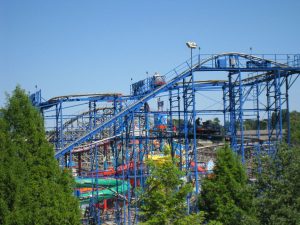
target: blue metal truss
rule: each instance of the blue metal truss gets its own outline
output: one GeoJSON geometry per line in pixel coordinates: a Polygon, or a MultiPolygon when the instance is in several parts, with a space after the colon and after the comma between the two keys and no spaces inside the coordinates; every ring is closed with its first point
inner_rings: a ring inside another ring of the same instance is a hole
{"type": "MultiPolygon", "coordinates": [[[[223,115],[225,133],[230,137],[230,143],[234,151],[241,155],[243,162],[247,161],[247,153],[246,149],[249,145],[249,139],[245,133],[244,122],[249,116],[255,117],[257,126],[255,141],[251,142],[258,155],[262,149],[272,152],[275,148],[277,141],[281,141],[283,137],[282,116],[282,109],[286,108],[289,113],[289,90],[300,74],[300,55],[265,55],[257,56],[239,53],[225,53],[214,55],[202,55],[191,57],[191,62],[186,62],[175,68],[164,76],[168,79],[165,85],[157,87],[147,86],[147,90],[140,91],[138,95],[124,96],[117,94],[104,94],[61,96],[45,102],[34,101],[40,108],[46,118],[51,118],[46,115],[54,105],[56,158],[72,162],[72,154],[79,154],[73,150],[84,144],[88,146],[90,158],[90,170],[95,172],[97,180],[100,163],[105,170],[111,162],[116,172],[120,166],[127,166],[127,169],[115,174],[114,178],[124,180],[132,180],[133,187],[126,194],[127,199],[116,197],[114,204],[114,217],[117,224],[131,224],[133,220],[138,221],[138,205],[131,205],[130,200],[137,198],[133,189],[139,185],[143,188],[148,172],[143,162],[150,155],[154,148],[154,140],[160,140],[160,145],[165,141],[170,144],[173,158],[178,153],[180,160],[180,168],[186,171],[187,178],[195,182],[195,193],[198,194],[200,189],[199,176],[197,166],[202,156],[197,153],[196,117],[198,113],[210,115],[223,115]],[[164,132],[153,131],[151,127],[151,121],[156,112],[149,110],[148,102],[166,93],[169,101],[168,120],[168,126],[164,132]],[[222,100],[223,104],[222,109],[198,109],[196,100],[195,93],[208,90],[221,92],[223,96],[222,100]],[[212,71],[228,72],[228,79],[224,80],[200,82],[196,80],[196,74],[203,74],[212,71]],[[83,103],[88,104],[88,112],[80,115],[72,115],[68,116],[66,104],[83,103]],[[267,124],[268,140],[261,140],[261,113],[268,113],[267,124]],[[97,103],[105,102],[111,104],[108,111],[98,109],[97,103]],[[108,159],[107,147],[100,144],[104,140],[108,140],[112,161],[108,159]],[[174,129],[174,119],[178,120],[177,132],[174,129]],[[98,161],[100,153],[104,155],[103,162],[98,161]],[[83,121],[80,125],[74,125],[75,121],[83,121]],[[190,166],[193,160],[195,166],[190,166]],[[74,130],[73,125],[78,127],[74,130]]],[[[99,225],[103,219],[100,215],[100,209],[94,209],[98,193],[91,198],[90,215],[99,225]]],[[[289,116],[287,116],[287,140],[290,141],[290,131],[289,116]]],[[[93,187],[98,191],[97,181],[93,187]]],[[[80,162],[83,155],[80,151],[80,162]]]]}

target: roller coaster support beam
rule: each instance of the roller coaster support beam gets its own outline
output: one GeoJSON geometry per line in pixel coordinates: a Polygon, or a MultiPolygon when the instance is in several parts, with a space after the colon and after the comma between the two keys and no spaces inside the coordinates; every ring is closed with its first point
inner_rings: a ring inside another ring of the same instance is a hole
{"type": "MultiPolygon", "coordinates": [[[[169,108],[170,106],[169,113],[169,121],[168,126],[171,131],[172,132],[173,132],[173,112],[172,114],[173,105],[173,101],[172,96],[173,98],[172,91],[173,90],[169,90],[169,108]]],[[[173,141],[173,133],[172,134],[171,132],[170,138],[171,154],[172,159],[173,159],[175,155],[175,151],[173,141]]]]}
{"type": "Polygon", "coordinates": [[[275,90],[276,96],[276,114],[277,118],[276,129],[277,133],[276,136],[276,140],[282,141],[282,97],[281,88],[282,84],[281,81],[280,70],[277,70],[276,73],[275,84],[276,92],[275,90]]]}
{"type": "MultiPolygon", "coordinates": [[[[177,96],[178,108],[178,126],[180,129],[181,125],[181,113],[180,111],[181,109],[180,104],[181,106],[180,101],[180,91],[178,88],[177,92],[177,96]]],[[[181,172],[183,168],[183,162],[182,147],[181,140],[181,136],[180,134],[178,141],[180,148],[180,168],[181,172]]]]}
{"type": "Polygon", "coordinates": [[[61,100],[58,104],[57,103],[55,108],[56,112],[56,148],[57,150],[62,148],[62,144],[61,142],[63,138],[62,125],[63,121],[62,120],[63,116],[62,118],[62,103],[61,100]]]}
{"type": "Polygon", "coordinates": [[[198,164],[197,149],[196,124],[196,103],[195,92],[195,88],[194,86],[195,82],[193,70],[193,59],[192,52],[193,48],[191,48],[191,71],[192,87],[192,99],[193,107],[192,105],[193,113],[192,117],[193,125],[193,153],[195,165],[194,167],[195,179],[196,195],[197,197],[199,193],[198,174],[198,164]]]}
{"type": "MultiPolygon", "coordinates": [[[[256,111],[257,127],[257,132],[256,132],[258,140],[260,140],[260,101],[259,103],[260,89],[259,91],[260,85],[257,83],[259,82],[255,82],[255,89],[254,91],[256,103],[256,111]]],[[[260,154],[260,142],[258,145],[258,154],[260,154]]]]}
{"type": "Polygon", "coordinates": [[[243,96],[249,94],[249,92],[244,93],[244,87],[241,81],[242,81],[241,77],[241,73],[242,72],[238,71],[236,73],[230,72],[229,71],[228,80],[229,80],[228,87],[229,102],[230,124],[231,146],[235,152],[236,152],[241,155],[242,161],[244,164],[245,162],[244,145],[244,134],[243,120],[244,108],[243,109],[244,102],[244,98],[245,100],[247,96],[243,96]],[[239,140],[238,137],[237,128],[239,128],[239,140]]]}
{"type": "Polygon", "coordinates": [[[225,84],[222,88],[223,92],[222,91],[223,97],[222,95],[223,103],[223,112],[224,128],[224,134],[227,135],[229,131],[229,127],[228,125],[229,119],[227,118],[228,116],[227,112],[228,110],[227,99],[226,97],[228,92],[228,88],[225,84]]]}
{"type": "Polygon", "coordinates": [[[270,81],[267,81],[266,86],[266,90],[267,104],[266,108],[267,114],[267,122],[268,138],[268,151],[270,154],[271,144],[271,109],[270,92],[271,84],[270,86],[270,81]]]}
{"type": "Polygon", "coordinates": [[[235,91],[233,78],[231,73],[229,73],[228,78],[229,82],[228,86],[229,104],[230,123],[229,130],[231,138],[230,142],[231,144],[231,148],[235,151],[237,151],[237,145],[236,134],[237,136],[236,127],[236,110],[235,105],[236,107],[235,100],[235,91]]]}
{"type": "Polygon", "coordinates": [[[285,92],[286,102],[286,114],[287,130],[287,142],[290,147],[291,142],[290,129],[290,118],[289,101],[289,80],[287,76],[286,78],[285,84],[285,88],[286,94],[285,92]]]}
{"type": "MultiPolygon", "coordinates": [[[[183,82],[183,109],[184,127],[184,139],[185,159],[186,163],[185,167],[186,171],[186,175],[188,178],[189,159],[188,161],[189,154],[188,156],[189,151],[189,147],[188,130],[188,101],[187,92],[188,88],[186,83],[186,79],[184,77],[183,82]]],[[[189,214],[190,202],[190,198],[191,197],[187,196],[187,214],[189,214]]]]}
{"type": "Polygon", "coordinates": [[[244,144],[244,137],[243,114],[244,113],[243,110],[244,101],[243,98],[243,89],[242,85],[241,72],[238,72],[238,78],[239,84],[238,88],[239,100],[239,117],[240,135],[240,153],[242,158],[242,162],[244,165],[245,161],[244,144]]]}

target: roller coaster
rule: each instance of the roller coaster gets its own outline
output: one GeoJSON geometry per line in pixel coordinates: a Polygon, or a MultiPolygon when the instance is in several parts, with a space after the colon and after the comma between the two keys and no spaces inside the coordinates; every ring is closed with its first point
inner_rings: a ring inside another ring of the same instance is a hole
{"type": "Polygon", "coordinates": [[[232,149],[240,155],[242,161],[249,169],[254,158],[262,152],[273,154],[278,143],[284,140],[290,143],[289,102],[289,90],[300,75],[300,54],[271,54],[257,55],[230,52],[219,54],[199,54],[192,57],[162,76],[158,74],[144,80],[132,84],[128,96],[120,93],[90,94],[80,94],[55,97],[43,102],[40,90],[30,96],[32,102],[41,112],[44,118],[48,140],[54,145],[56,158],[62,167],[71,167],[76,180],[75,194],[79,198],[84,215],[83,224],[101,224],[108,222],[115,224],[137,224],[139,220],[139,208],[136,188],[143,190],[148,173],[144,159],[164,160],[161,154],[165,145],[171,146],[171,156],[179,158],[179,168],[185,172],[186,179],[193,182],[194,189],[187,201],[187,206],[190,211],[194,210],[196,200],[201,188],[201,180],[207,173],[207,163],[213,159],[216,148],[223,145],[224,141],[204,145],[199,133],[221,134],[220,129],[207,123],[199,123],[199,117],[210,117],[217,116],[223,124],[222,129],[222,137],[230,142],[232,149]],[[243,123],[248,119],[255,121],[256,130],[247,131],[243,123]],[[263,118],[267,125],[264,131],[261,125],[263,118]],[[202,78],[215,76],[221,77],[215,80],[202,78]],[[283,119],[286,119],[287,128],[283,129],[283,119]],[[287,116],[283,118],[283,109],[287,111],[287,116]]]}

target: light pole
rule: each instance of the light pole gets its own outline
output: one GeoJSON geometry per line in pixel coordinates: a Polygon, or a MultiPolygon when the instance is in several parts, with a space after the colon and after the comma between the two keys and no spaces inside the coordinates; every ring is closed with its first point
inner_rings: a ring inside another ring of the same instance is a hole
{"type": "Polygon", "coordinates": [[[192,72],[192,54],[193,48],[194,50],[197,46],[198,45],[194,42],[190,41],[186,43],[187,47],[191,49],[191,74],[192,72]]]}
{"type": "Polygon", "coordinates": [[[200,193],[199,192],[198,179],[198,174],[197,153],[197,149],[196,130],[196,114],[195,95],[194,79],[193,72],[193,54],[192,56],[193,51],[197,46],[198,45],[194,42],[190,41],[186,43],[187,47],[191,49],[191,71],[192,85],[192,89],[193,107],[193,146],[194,162],[195,180],[196,190],[196,194],[200,193]]]}

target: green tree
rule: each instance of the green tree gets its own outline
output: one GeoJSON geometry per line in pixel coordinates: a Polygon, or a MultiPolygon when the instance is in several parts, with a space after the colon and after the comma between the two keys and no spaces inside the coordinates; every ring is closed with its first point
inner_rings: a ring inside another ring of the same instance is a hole
{"type": "Polygon", "coordinates": [[[215,117],[213,120],[213,124],[218,125],[220,125],[220,121],[218,117],[215,117]]]}
{"type": "Polygon", "coordinates": [[[261,158],[261,162],[262,168],[261,172],[257,174],[257,181],[256,185],[257,195],[256,205],[259,219],[262,225],[295,225],[300,224],[300,162],[300,146],[289,148],[285,145],[282,145],[278,150],[274,157],[265,156],[261,158]]]}
{"type": "Polygon", "coordinates": [[[45,136],[43,121],[38,111],[32,106],[28,97],[20,87],[16,87],[12,95],[8,98],[6,106],[0,111],[0,224],[18,224],[22,225],[31,224],[80,224],[80,216],[79,203],[72,194],[73,180],[69,171],[60,169],[57,162],[54,157],[54,151],[52,146],[46,141],[45,136]]]}
{"type": "Polygon", "coordinates": [[[217,152],[217,155],[215,167],[213,171],[213,175],[205,179],[204,179],[200,196],[199,205],[201,210],[205,211],[207,220],[213,220],[221,222],[225,225],[253,224],[257,223],[253,209],[253,197],[251,189],[247,182],[247,176],[244,168],[238,156],[226,145],[224,148],[220,148],[217,152]]]}
{"type": "MultiPolygon", "coordinates": [[[[290,123],[291,140],[291,144],[296,145],[300,145],[300,112],[294,111],[293,111],[289,113],[290,123]]],[[[285,129],[285,138],[287,141],[287,132],[288,126],[287,121],[288,117],[287,110],[285,109],[283,109],[281,113],[282,121],[282,128],[285,129]]],[[[271,118],[271,126],[274,128],[276,124],[276,120],[277,122],[279,119],[279,113],[277,113],[273,112],[271,118]]]]}
{"type": "Polygon", "coordinates": [[[181,178],[184,174],[178,167],[171,157],[169,148],[165,146],[164,151],[166,156],[160,161],[149,160],[147,164],[151,173],[146,182],[146,188],[141,198],[142,203],[141,207],[140,216],[141,224],[150,225],[160,225],[171,224],[180,225],[201,224],[203,220],[203,213],[194,214],[187,216],[186,197],[188,193],[192,191],[192,185],[184,182],[181,178]]]}
{"type": "MultiPolygon", "coordinates": [[[[300,112],[299,112],[294,111],[290,113],[290,117],[291,131],[290,129],[291,135],[291,144],[300,146],[300,112]]],[[[287,129],[287,125],[285,124],[284,128],[287,129]]]]}

